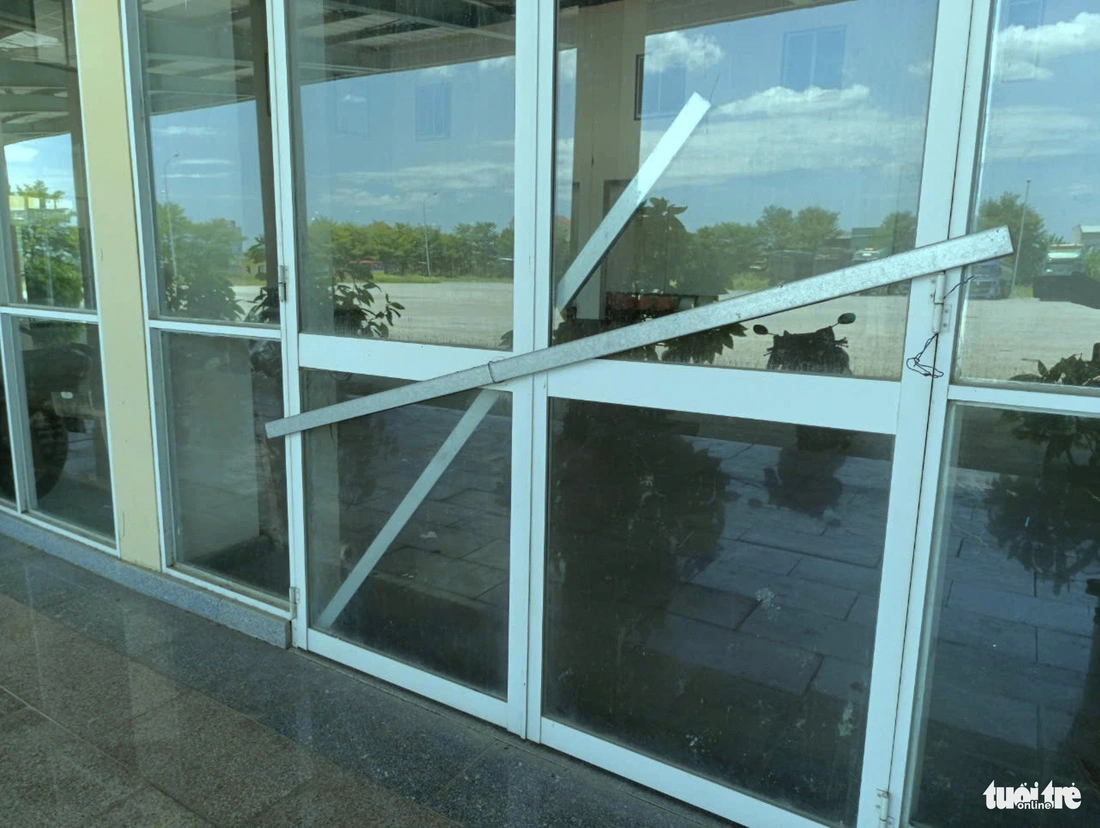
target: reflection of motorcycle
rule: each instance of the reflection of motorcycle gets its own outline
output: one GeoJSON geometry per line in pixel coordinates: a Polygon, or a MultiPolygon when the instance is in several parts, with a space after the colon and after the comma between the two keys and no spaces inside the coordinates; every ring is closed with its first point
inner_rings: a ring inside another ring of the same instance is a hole
{"type": "MultiPolygon", "coordinates": [[[[833,329],[838,325],[850,325],[857,319],[854,313],[846,313],[839,316],[835,324],[810,333],[792,333],[785,331],[781,334],[771,334],[764,325],[758,324],[753,327],[754,332],[760,335],[773,335],[773,345],[768,351],[767,370],[791,371],[848,376],[852,375],[847,350],[847,338],[836,338],[833,329]]],[[[807,450],[822,450],[846,447],[852,440],[849,432],[810,426],[796,426],[797,448],[807,450]]]]}
{"type": "MultiPolygon", "coordinates": [[[[89,406],[89,383],[95,363],[93,349],[77,342],[26,350],[23,354],[27,396],[29,436],[37,496],[42,497],[54,488],[60,479],[69,453],[69,432],[83,432],[85,411],[89,406]]],[[[13,498],[15,490],[11,448],[7,426],[7,397],[5,393],[0,401],[0,462],[0,493],[13,498]]]]}

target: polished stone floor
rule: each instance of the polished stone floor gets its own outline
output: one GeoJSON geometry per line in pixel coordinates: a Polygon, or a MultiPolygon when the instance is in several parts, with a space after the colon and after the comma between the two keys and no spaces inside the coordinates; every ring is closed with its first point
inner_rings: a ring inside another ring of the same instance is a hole
{"type": "Polygon", "coordinates": [[[518,825],[683,826],[723,824],[708,815],[402,691],[297,652],[278,649],[133,592],[0,535],[0,823],[20,826],[219,825],[518,825]]]}

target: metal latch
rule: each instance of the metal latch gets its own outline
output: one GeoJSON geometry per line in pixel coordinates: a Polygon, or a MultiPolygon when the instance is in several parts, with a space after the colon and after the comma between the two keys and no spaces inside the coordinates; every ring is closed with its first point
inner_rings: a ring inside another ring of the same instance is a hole
{"type": "Polygon", "coordinates": [[[286,302],[287,298],[288,275],[289,269],[287,265],[283,264],[278,266],[278,278],[279,298],[280,302],[286,302]]]}

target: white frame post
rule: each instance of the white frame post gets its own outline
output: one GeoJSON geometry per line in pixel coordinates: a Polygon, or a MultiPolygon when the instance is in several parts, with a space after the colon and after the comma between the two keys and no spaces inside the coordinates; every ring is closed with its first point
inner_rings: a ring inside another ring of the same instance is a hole
{"type": "MultiPolygon", "coordinates": [[[[860,795],[859,823],[868,824],[879,818],[898,820],[902,790],[892,775],[897,754],[892,736],[898,719],[898,700],[914,557],[920,554],[916,536],[926,438],[930,427],[929,398],[933,388],[930,379],[906,367],[900,381],[885,551],[882,569],[860,795]]],[[[950,205],[955,183],[957,151],[963,104],[965,67],[972,3],[940,1],[937,16],[918,212],[917,246],[952,238],[949,232],[950,205]]],[[[904,356],[916,355],[942,325],[936,303],[942,295],[943,274],[912,280],[904,356]]]]}

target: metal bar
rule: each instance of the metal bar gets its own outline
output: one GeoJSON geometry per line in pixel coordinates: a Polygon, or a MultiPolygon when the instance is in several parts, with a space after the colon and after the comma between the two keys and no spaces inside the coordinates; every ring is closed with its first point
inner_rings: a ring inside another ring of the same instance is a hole
{"type": "Polygon", "coordinates": [[[682,148],[712,105],[695,92],[671,124],[633,178],[603,219],[557,284],[555,291],[555,304],[559,311],[565,308],[583,288],[600,262],[636,211],[647,199],[650,191],[682,148]]]}
{"type": "Polygon", "coordinates": [[[400,533],[462,448],[494,405],[499,392],[482,391],[474,400],[404,498],[391,515],[320,615],[317,626],[322,629],[329,629],[380,560],[395,538],[400,533]]]}
{"type": "Polygon", "coordinates": [[[688,310],[491,363],[270,422],[266,426],[268,437],[276,437],[345,420],[566,366],[681,337],[814,304],[920,276],[1009,255],[1013,250],[1007,228],[999,227],[881,259],[688,310]]]}

